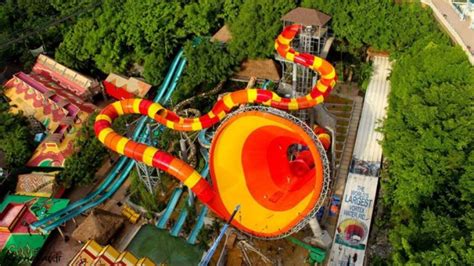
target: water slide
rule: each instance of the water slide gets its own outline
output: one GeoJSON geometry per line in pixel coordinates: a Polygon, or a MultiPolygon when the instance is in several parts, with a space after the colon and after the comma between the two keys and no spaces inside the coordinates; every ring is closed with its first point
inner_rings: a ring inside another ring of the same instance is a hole
{"type": "Polygon", "coordinates": [[[272,81],[268,80],[265,80],[262,85],[262,89],[267,89],[267,87],[270,83],[272,81]]]}
{"type": "MultiPolygon", "coordinates": [[[[48,232],[65,222],[90,208],[97,206],[114,193],[121,185],[126,178],[133,167],[134,161],[122,155],[119,160],[96,190],[79,200],[69,205],[64,209],[58,212],[52,214],[30,225],[33,230],[39,229],[45,232],[48,232]],[[119,178],[115,180],[118,174],[119,178]]],[[[161,101],[165,94],[164,103],[168,100],[171,94],[175,89],[180,76],[182,74],[186,61],[183,56],[183,52],[181,49],[174,59],[166,76],[164,81],[159,89],[154,101],[155,102],[161,101]]],[[[147,118],[143,117],[138,123],[132,137],[135,140],[143,141],[150,132],[145,132],[145,136],[142,135],[147,118]],[[139,140],[140,134],[142,136],[139,140]]]]}
{"type": "Polygon", "coordinates": [[[285,27],[275,42],[275,48],[282,57],[318,72],[320,78],[309,94],[295,98],[282,98],[272,91],[260,89],[245,89],[232,92],[222,97],[207,114],[196,118],[184,118],[156,103],[140,99],[127,99],[113,103],[104,108],[97,117],[94,128],[98,139],[110,149],[128,157],[164,171],[175,177],[182,182],[206,205],[218,216],[226,220],[230,218],[236,205],[242,206],[232,224],[236,228],[251,235],[264,238],[278,238],[294,232],[307,223],[308,217],[313,216],[319,207],[321,195],[329,177],[326,153],[312,130],[307,126],[284,112],[275,109],[296,110],[310,108],[323,102],[333,89],[337,79],[334,67],[324,59],[309,54],[296,52],[290,45],[292,39],[298,34],[302,27],[298,24],[285,27]],[[268,107],[251,107],[233,114],[220,125],[211,144],[210,157],[210,170],[212,185],[205,180],[196,170],[181,160],[165,152],[119,135],[111,127],[112,121],[120,115],[129,114],[142,114],[169,128],[180,131],[195,131],[210,127],[222,121],[234,108],[246,104],[260,104],[268,107]],[[288,157],[288,151],[299,153],[300,149],[310,155],[296,162],[288,157]]]}
{"type": "Polygon", "coordinates": [[[168,221],[175,208],[178,203],[181,196],[183,192],[183,188],[179,187],[173,191],[173,192],[168,202],[168,204],[163,214],[159,219],[156,225],[158,229],[165,229],[168,221]]]}
{"type": "Polygon", "coordinates": [[[330,37],[326,40],[326,41],[324,46],[320,54],[320,57],[325,58],[323,59],[327,58],[327,56],[329,52],[331,46],[335,38],[332,36],[330,37]]]}
{"type": "Polygon", "coordinates": [[[204,129],[200,131],[198,135],[198,141],[201,146],[207,149],[209,149],[211,145],[211,143],[210,139],[212,139],[212,136],[209,136],[209,133],[207,133],[207,129],[204,129]]]}
{"type": "MultiPolygon", "coordinates": [[[[165,229],[168,221],[171,215],[178,204],[179,200],[181,196],[184,191],[182,187],[179,187],[174,190],[172,195],[164,212],[157,222],[156,226],[160,229],[165,229]]],[[[183,225],[188,214],[188,210],[184,206],[175,224],[171,230],[171,235],[176,236],[179,234],[183,225]]],[[[206,159],[206,164],[204,168],[200,174],[205,177],[209,174],[209,169],[208,162],[206,159]]],[[[194,199],[194,195],[190,192],[187,199],[187,205],[192,206],[194,199]]],[[[208,159],[207,153],[203,156],[208,159]]]]}
{"type": "MultiPolygon", "coordinates": [[[[187,242],[194,245],[196,242],[199,234],[204,225],[204,221],[206,216],[207,216],[208,211],[208,207],[205,205],[203,205],[196,220],[196,222],[188,237],[187,242]]],[[[209,143],[210,147],[210,141],[206,137],[212,138],[212,136],[207,135],[207,137],[206,136],[206,129],[205,129],[200,132],[199,137],[200,135],[201,140],[199,140],[200,144],[202,145],[201,141],[205,141],[205,143],[209,143]],[[201,133],[202,135],[204,137],[201,137],[201,133]]],[[[205,146],[200,150],[202,155],[206,160],[206,166],[208,166],[208,160],[209,156],[208,149],[210,148],[205,146]]],[[[208,172],[207,175],[209,174],[208,172]]]]}
{"type": "Polygon", "coordinates": [[[222,239],[230,225],[235,216],[240,208],[240,205],[237,205],[230,217],[229,219],[222,227],[219,234],[207,252],[205,252],[202,259],[198,265],[201,266],[205,266],[209,265],[209,263],[214,254],[217,249],[218,245],[222,239]]]}
{"type": "Polygon", "coordinates": [[[207,206],[203,206],[201,209],[197,219],[196,223],[189,236],[187,240],[187,242],[191,244],[195,244],[197,240],[199,233],[203,227],[204,225],[204,220],[208,212],[208,208],[207,206]]]}
{"type": "MultiPolygon", "coordinates": [[[[171,235],[176,237],[177,236],[178,236],[182,228],[189,213],[188,208],[188,206],[192,206],[194,202],[194,196],[190,193],[189,193],[186,204],[182,209],[175,224],[171,230],[171,235]]],[[[207,163],[204,168],[200,173],[205,179],[209,173],[209,166],[207,163]]]]}

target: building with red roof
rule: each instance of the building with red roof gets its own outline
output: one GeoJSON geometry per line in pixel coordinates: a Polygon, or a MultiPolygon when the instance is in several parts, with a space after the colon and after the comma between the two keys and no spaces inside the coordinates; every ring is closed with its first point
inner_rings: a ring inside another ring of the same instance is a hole
{"type": "Polygon", "coordinates": [[[27,166],[57,166],[62,167],[66,158],[73,153],[73,140],[82,124],[97,107],[89,101],[99,90],[100,84],[96,81],[67,68],[44,55],[39,55],[30,74],[20,72],[14,75],[5,85],[5,94],[10,100],[13,112],[22,112],[28,116],[32,116],[46,127],[49,133],[47,138],[41,143],[28,163],[27,166]]]}

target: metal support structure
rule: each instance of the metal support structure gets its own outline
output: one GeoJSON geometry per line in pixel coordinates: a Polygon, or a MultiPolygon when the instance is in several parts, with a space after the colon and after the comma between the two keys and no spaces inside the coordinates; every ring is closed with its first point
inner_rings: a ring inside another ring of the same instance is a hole
{"type": "MultiPolygon", "coordinates": [[[[153,195],[155,195],[158,185],[161,184],[161,173],[159,169],[149,166],[141,162],[136,162],[135,164],[138,175],[140,181],[144,183],[148,191],[153,195]]],[[[146,126],[149,133],[148,137],[145,141],[145,145],[146,144],[153,146],[153,142],[152,135],[155,130],[160,130],[158,125],[154,126],[148,123],[146,126]]],[[[163,190],[162,188],[162,192],[164,192],[163,190]]]]}
{"type": "Polygon", "coordinates": [[[332,239],[328,232],[326,230],[322,230],[318,221],[315,216],[309,221],[309,225],[313,233],[313,237],[308,237],[308,242],[312,242],[323,248],[327,248],[331,245],[332,241],[332,239]]]}
{"type": "MultiPolygon", "coordinates": [[[[282,68],[282,80],[279,88],[281,92],[288,93],[288,87],[292,88],[288,95],[291,97],[297,97],[308,94],[311,89],[317,80],[317,73],[307,68],[287,60],[279,56],[276,56],[276,60],[280,61],[282,68]]],[[[323,32],[320,26],[305,26],[299,34],[293,41],[293,45],[299,52],[319,55],[324,45],[327,38],[327,30],[325,27],[323,32]]],[[[293,113],[303,121],[309,123],[311,114],[310,110],[299,110],[293,113]]]]}

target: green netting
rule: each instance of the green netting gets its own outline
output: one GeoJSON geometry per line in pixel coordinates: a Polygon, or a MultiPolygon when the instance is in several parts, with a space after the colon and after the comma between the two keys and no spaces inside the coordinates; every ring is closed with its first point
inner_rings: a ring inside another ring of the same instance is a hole
{"type": "Polygon", "coordinates": [[[140,230],[127,248],[127,250],[134,254],[137,258],[147,257],[154,261],[156,264],[163,263],[167,265],[197,265],[200,261],[203,251],[196,246],[193,246],[187,243],[184,239],[171,236],[168,231],[158,229],[152,225],[145,225],[140,230]]]}
{"type": "Polygon", "coordinates": [[[58,211],[64,208],[68,205],[69,199],[53,199],[49,198],[28,196],[18,195],[9,195],[4,201],[0,203],[0,212],[10,203],[22,203],[34,200],[34,204],[29,209],[40,219],[47,215],[58,211]]]}
{"type": "MultiPolygon", "coordinates": [[[[48,235],[21,233],[12,233],[4,247],[6,249],[14,252],[27,261],[32,261],[46,241],[48,236],[48,235]]],[[[0,211],[3,211],[6,206],[10,203],[24,203],[30,201],[35,201],[30,207],[31,212],[40,219],[46,215],[57,211],[66,207],[69,201],[68,199],[55,199],[17,195],[8,195],[4,201],[0,203],[0,211]]]]}

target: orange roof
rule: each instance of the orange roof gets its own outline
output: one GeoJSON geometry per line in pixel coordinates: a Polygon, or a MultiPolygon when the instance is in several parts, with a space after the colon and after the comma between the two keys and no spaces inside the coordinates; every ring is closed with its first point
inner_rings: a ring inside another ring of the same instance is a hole
{"type": "Polygon", "coordinates": [[[21,203],[9,203],[5,208],[0,214],[0,227],[4,227],[8,228],[13,227],[17,220],[17,217],[21,214],[24,209],[26,205],[27,204],[21,203]]]}
{"type": "Polygon", "coordinates": [[[218,30],[211,38],[211,41],[216,41],[216,40],[221,42],[226,43],[232,39],[232,35],[229,28],[227,24],[226,24],[218,30]]]}
{"type": "Polygon", "coordinates": [[[261,79],[267,79],[277,83],[280,79],[279,66],[271,59],[249,59],[242,62],[242,63],[238,72],[233,75],[235,79],[243,80],[247,80],[251,78],[251,77],[255,77],[261,79]]]}
{"type": "Polygon", "coordinates": [[[122,76],[114,73],[110,73],[106,79],[106,81],[111,83],[117,87],[119,87],[125,89],[126,91],[135,95],[143,98],[148,92],[151,88],[153,86],[137,78],[132,77],[128,78],[122,76]]]}

